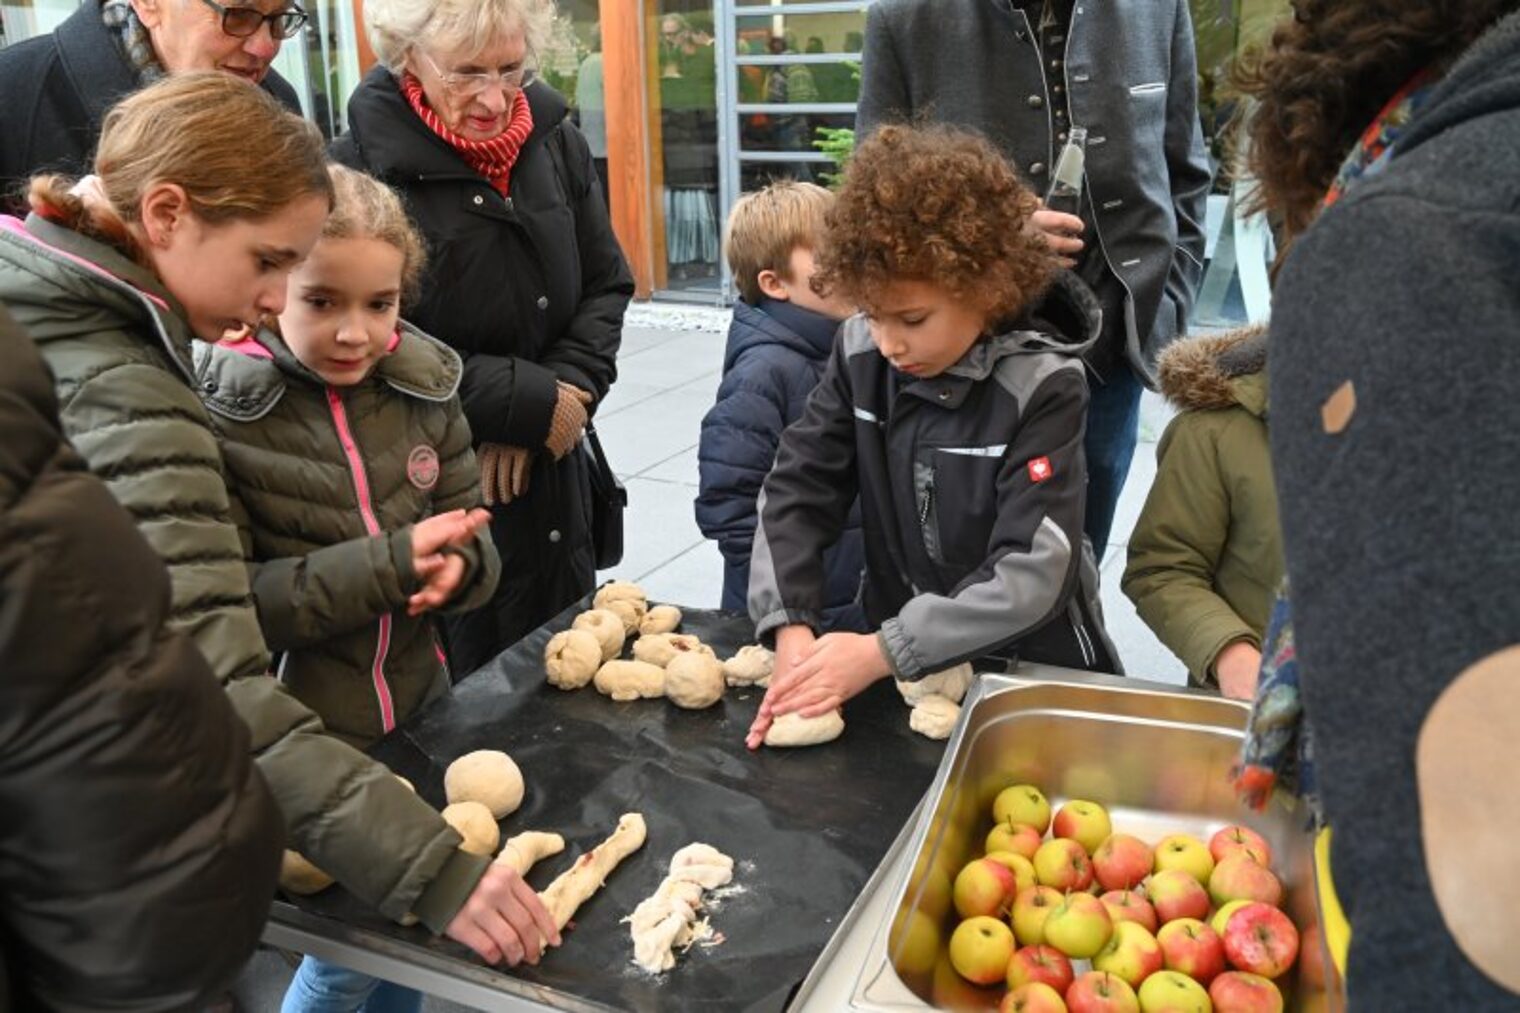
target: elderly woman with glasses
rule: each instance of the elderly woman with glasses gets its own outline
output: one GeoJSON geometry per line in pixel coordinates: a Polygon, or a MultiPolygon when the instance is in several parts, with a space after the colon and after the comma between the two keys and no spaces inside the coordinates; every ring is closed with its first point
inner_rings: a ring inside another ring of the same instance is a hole
{"type": "Polygon", "coordinates": [[[578,447],[582,430],[611,385],[632,279],[610,225],[588,143],[567,116],[567,101],[531,73],[555,13],[552,0],[365,0],[365,23],[380,64],[365,77],[348,104],[350,131],[333,144],[337,160],[381,178],[399,191],[430,246],[430,263],[418,297],[402,309],[408,319],[461,352],[465,364],[459,393],[477,445],[486,504],[492,508],[492,535],[502,556],[502,578],[493,601],[477,611],[445,620],[449,659],[456,678],[468,674],[590,590],[595,582],[588,458],[578,447]]]}
{"type": "Polygon", "coordinates": [[[298,33],[308,16],[293,0],[239,0],[225,4],[207,0],[86,0],[51,33],[0,49],[0,209],[21,211],[22,182],[44,169],[74,176],[86,174],[106,110],[121,98],[170,73],[216,69],[258,84],[293,112],[302,112],[294,89],[270,68],[283,42],[298,33]]]}

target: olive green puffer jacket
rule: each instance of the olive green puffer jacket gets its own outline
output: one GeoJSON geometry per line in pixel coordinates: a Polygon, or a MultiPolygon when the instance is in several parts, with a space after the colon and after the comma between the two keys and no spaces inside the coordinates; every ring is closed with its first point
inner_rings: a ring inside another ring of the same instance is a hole
{"type": "MultiPolygon", "coordinates": [[[[265,639],[272,650],[285,653],[279,665],[280,680],[322,718],[329,731],[361,747],[369,745],[449,687],[431,618],[407,616],[407,598],[421,587],[412,568],[411,524],[437,513],[481,505],[480,479],[468,428],[456,395],[462,364],[456,352],[419,331],[404,327],[399,339],[366,380],[345,389],[329,386],[300,362],[279,337],[268,330],[235,346],[199,344],[196,348],[197,384],[222,443],[229,479],[246,511],[252,545],[252,587],[265,639]]],[[[462,554],[469,568],[449,610],[469,610],[490,599],[501,565],[485,529],[462,554]]]]}
{"type": "Polygon", "coordinates": [[[485,861],[458,850],[459,835],[383,767],[325,732],[319,719],[266,674],[268,658],[255,615],[233,503],[224,481],[222,459],[207,411],[192,389],[191,334],[177,304],[155,277],[113,248],[33,215],[24,223],[0,218],[0,299],[32,336],[53,371],[64,431],[169,567],[172,593],[170,625],[187,632],[209,662],[250,731],[252,753],[284,816],[289,843],[359,897],[395,919],[412,912],[437,932],[445,928],[484,872],[485,861]]]}

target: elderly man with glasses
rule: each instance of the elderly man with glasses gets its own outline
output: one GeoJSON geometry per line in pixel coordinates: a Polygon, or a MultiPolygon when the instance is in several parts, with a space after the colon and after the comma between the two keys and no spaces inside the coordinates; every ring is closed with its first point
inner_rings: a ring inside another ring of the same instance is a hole
{"type": "Polygon", "coordinates": [[[117,100],[167,74],[214,68],[258,84],[294,112],[301,112],[295,91],[270,67],[283,41],[297,34],[308,16],[294,0],[237,0],[226,4],[205,0],[87,0],[51,34],[29,39],[0,52],[0,210],[18,209],[22,181],[37,172],[54,170],[73,175],[88,171],[88,160],[97,140],[104,114],[117,100]]]}

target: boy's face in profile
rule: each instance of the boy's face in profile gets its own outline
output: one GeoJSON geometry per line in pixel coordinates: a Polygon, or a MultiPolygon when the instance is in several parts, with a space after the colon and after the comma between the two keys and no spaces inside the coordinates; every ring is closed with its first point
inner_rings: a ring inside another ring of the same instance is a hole
{"type": "Polygon", "coordinates": [[[866,312],[873,340],[881,354],[899,371],[918,378],[934,377],[960,360],[981,336],[987,324],[984,311],[936,285],[924,281],[902,280],[883,288],[874,306],[866,312]]]}
{"type": "Polygon", "coordinates": [[[762,271],[759,276],[760,288],[770,298],[789,302],[835,320],[843,320],[857,311],[848,301],[835,295],[820,296],[811,289],[810,282],[817,268],[813,252],[809,247],[797,246],[790,252],[788,276],[770,270],[762,271]]]}

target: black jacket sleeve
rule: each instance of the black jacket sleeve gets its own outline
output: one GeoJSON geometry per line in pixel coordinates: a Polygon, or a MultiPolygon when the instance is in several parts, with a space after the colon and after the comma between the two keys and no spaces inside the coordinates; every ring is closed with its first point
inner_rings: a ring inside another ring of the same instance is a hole
{"type": "Polygon", "coordinates": [[[883,123],[910,119],[913,113],[907,82],[888,19],[888,11],[879,4],[868,8],[862,55],[860,86],[856,119],[856,137],[863,139],[883,123]]]}

